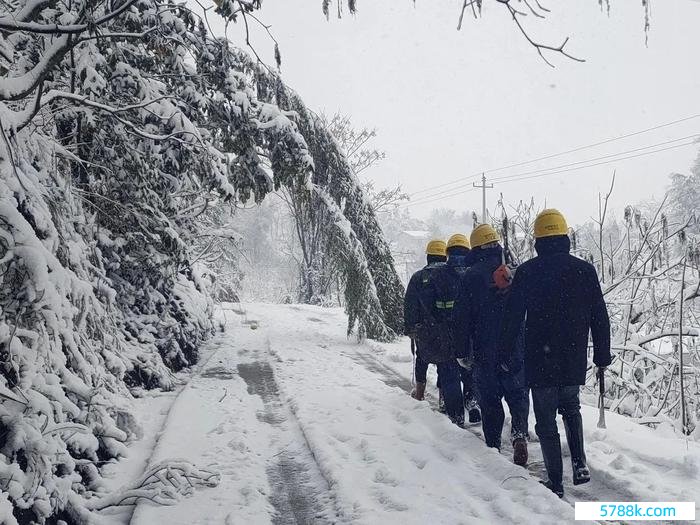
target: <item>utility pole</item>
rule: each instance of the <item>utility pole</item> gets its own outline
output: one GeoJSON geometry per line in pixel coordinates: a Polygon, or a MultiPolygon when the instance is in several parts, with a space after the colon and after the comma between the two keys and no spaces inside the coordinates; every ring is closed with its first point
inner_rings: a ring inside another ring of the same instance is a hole
{"type": "Polygon", "coordinates": [[[493,184],[486,185],[486,180],[485,173],[482,173],[482,180],[481,184],[473,183],[474,188],[482,188],[482,215],[481,219],[483,224],[487,223],[487,215],[486,194],[486,190],[494,187],[493,184]]]}

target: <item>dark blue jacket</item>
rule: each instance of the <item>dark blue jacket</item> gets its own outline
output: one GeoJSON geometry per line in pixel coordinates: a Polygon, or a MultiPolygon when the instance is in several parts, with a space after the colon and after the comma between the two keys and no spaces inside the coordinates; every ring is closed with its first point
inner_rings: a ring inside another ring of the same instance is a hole
{"type": "Polygon", "coordinates": [[[449,256],[447,262],[447,266],[452,268],[458,273],[462,274],[466,272],[468,268],[472,263],[472,258],[470,254],[466,254],[464,255],[453,255],[449,256]]]}
{"type": "MultiPolygon", "coordinates": [[[[460,304],[466,306],[465,313],[460,313],[472,342],[472,357],[477,368],[477,373],[483,377],[486,384],[495,381],[497,368],[499,361],[499,337],[501,332],[506,300],[509,291],[496,288],[493,278],[493,273],[502,263],[502,248],[500,247],[472,250],[474,261],[463,282],[463,293],[465,297],[460,304]]],[[[516,366],[511,366],[509,382],[513,388],[524,386],[524,376],[521,369],[516,366]]],[[[512,361],[516,364],[521,363],[524,350],[521,338],[515,349],[521,354],[515,355],[512,361]]]]}
{"type": "Polygon", "coordinates": [[[471,353],[471,342],[466,325],[463,321],[463,313],[467,308],[466,302],[468,298],[464,293],[464,281],[468,273],[469,268],[473,262],[473,258],[471,252],[459,254],[450,254],[447,261],[447,266],[450,271],[448,274],[448,278],[454,279],[458,288],[458,300],[455,306],[455,317],[453,325],[454,335],[454,349],[455,357],[462,358],[467,358],[471,353]]]}
{"type": "Polygon", "coordinates": [[[423,321],[423,311],[420,302],[420,296],[424,278],[434,271],[437,267],[445,266],[445,262],[437,262],[428,264],[420,270],[413,274],[406,288],[404,303],[404,335],[414,336],[417,332],[418,325],[423,321]]]}
{"type": "Polygon", "coordinates": [[[460,277],[455,268],[444,263],[431,263],[413,275],[407,287],[404,303],[404,332],[416,339],[418,353],[423,360],[432,363],[441,363],[462,356],[463,352],[457,352],[458,341],[463,341],[454,322],[454,314],[460,290],[460,277]]]}
{"type": "Polygon", "coordinates": [[[584,384],[587,367],[587,353],[589,332],[591,333],[594,347],[593,361],[598,366],[607,366],[611,363],[610,346],[610,326],[608,314],[595,268],[590,264],[569,254],[570,244],[568,235],[537,239],[536,246],[538,256],[522,264],[516,272],[509,296],[500,346],[500,351],[506,356],[512,352],[521,323],[526,317],[525,346],[525,368],[527,380],[530,386],[563,386],[584,384]]]}

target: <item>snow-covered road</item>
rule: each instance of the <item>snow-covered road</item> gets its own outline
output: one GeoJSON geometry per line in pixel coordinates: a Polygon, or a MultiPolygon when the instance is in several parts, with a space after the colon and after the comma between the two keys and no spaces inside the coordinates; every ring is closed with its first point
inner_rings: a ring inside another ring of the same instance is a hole
{"type": "MultiPolygon", "coordinates": [[[[361,345],[346,337],[343,311],[303,306],[255,305],[225,305],[226,329],[206,348],[204,361],[171,406],[150,463],[178,457],[222,472],[218,487],[200,490],[174,507],[158,507],[146,502],[138,505],[130,522],[137,525],[305,523],[411,524],[438,523],[572,523],[574,500],[700,501],[700,447],[695,443],[660,435],[618,416],[609,415],[608,430],[595,429],[596,411],[588,407],[584,414],[593,482],[575,489],[567,485],[568,501],[562,501],[538,484],[528,471],[512,464],[509,458],[485,447],[478,428],[460,430],[426,404],[414,401],[405,392],[411,385],[411,358],[405,341],[386,346],[370,341],[361,345]]],[[[535,474],[540,457],[536,442],[530,447],[535,474]]]]}

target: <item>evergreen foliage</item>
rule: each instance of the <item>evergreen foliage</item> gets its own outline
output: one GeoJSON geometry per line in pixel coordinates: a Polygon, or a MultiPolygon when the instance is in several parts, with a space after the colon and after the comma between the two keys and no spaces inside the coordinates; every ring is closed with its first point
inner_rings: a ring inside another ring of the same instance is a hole
{"type": "MultiPolygon", "coordinates": [[[[284,88],[279,79],[226,41],[211,37],[204,21],[184,4],[155,0],[121,0],[113,2],[22,0],[0,5],[0,329],[0,521],[25,523],[61,520],[71,523],[93,523],[95,512],[121,500],[106,494],[100,479],[100,465],[119,457],[139,432],[123,401],[134,386],[172,388],[176,382],[172,372],[195,363],[200,343],[212,333],[212,303],[205,283],[193,269],[192,247],[203,229],[226,225],[221,217],[209,217],[210,208],[225,202],[261,201],[271,190],[307,185],[314,161],[292,113],[265,95],[284,88]]],[[[367,261],[383,247],[367,234],[381,234],[370,216],[361,217],[319,191],[333,214],[335,253],[345,257],[345,282],[361,285],[349,288],[349,313],[360,334],[389,338],[378,293],[389,306],[385,288],[374,283],[391,282],[391,260],[378,268],[367,261]]],[[[222,0],[218,11],[234,20],[258,8],[260,2],[222,0]]],[[[354,181],[348,180],[344,190],[352,194],[354,181]]]]}

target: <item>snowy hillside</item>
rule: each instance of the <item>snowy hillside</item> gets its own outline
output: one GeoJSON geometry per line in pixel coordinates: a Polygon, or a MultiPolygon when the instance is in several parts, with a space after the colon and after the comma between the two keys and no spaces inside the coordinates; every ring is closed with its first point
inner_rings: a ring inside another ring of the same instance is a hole
{"type": "Polygon", "coordinates": [[[608,430],[596,429],[597,410],[585,406],[583,411],[592,483],[574,488],[569,485],[570,471],[565,467],[566,498],[563,502],[536,482],[542,468],[538,444],[532,441],[529,471],[513,465],[505,449],[501,455],[484,447],[479,428],[459,429],[432,408],[433,402],[416,402],[406,394],[411,386],[411,359],[406,340],[388,345],[369,341],[361,345],[345,336],[346,319],[342,311],[306,306],[227,304],[218,314],[227,329],[204,347],[201,362],[180,392],[137,399],[134,407],[144,428],[144,437],[132,445],[130,457],[112,468],[113,488],[149,465],[180,459],[219,474],[217,487],[199,488],[174,506],[157,506],[147,501],[139,503],[134,512],[111,515],[109,522],[142,524],[247,523],[418,523],[573,523],[575,501],[694,501],[700,493],[700,445],[634,424],[622,416],[608,414],[608,430]]]}

